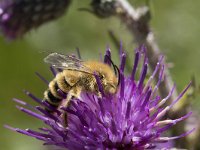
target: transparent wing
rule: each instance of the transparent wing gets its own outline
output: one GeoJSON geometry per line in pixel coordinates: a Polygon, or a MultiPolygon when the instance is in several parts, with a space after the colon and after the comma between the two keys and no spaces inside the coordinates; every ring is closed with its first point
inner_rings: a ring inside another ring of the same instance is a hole
{"type": "Polygon", "coordinates": [[[56,68],[67,70],[75,70],[87,73],[91,73],[91,70],[87,67],[82,64],[83,62],[82,60],[78,59],[71,55],[64,55],[56,53],[53,53],[49,55],[43,60],[47,63],[51,65],[56,68]]]}

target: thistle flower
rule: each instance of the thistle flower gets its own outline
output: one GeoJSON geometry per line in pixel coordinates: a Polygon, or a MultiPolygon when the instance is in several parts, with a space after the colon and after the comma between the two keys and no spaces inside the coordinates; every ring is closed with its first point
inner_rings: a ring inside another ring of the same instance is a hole
{"type": "MultiPolygon", "coordinates": [[[[16,102],[29,108],[29,109],[19,106],[17,108],[31,116],[35,117],[44,122],[49,127],[43,127],[39,128],[39,131],[34,131],[30,129],[24,130],[7,126],[6,127],[17,132],[30,136],[43,141],[45,145],[53,145],[62,148],[72,150],[81,150],[85,149],[90,150],[98,149],[115,150],[150,149],[156,148],[156,145],[163,142],[168,142],[185,136],[191,133],[194,129],[173,137],[167,137],[163,136],[163,133],[169,130],[175,124],[187,118],[191,115],[191,112],[179,118],[173,120],[171,119],[163,119],[163,116],[179,101],[190,85],[190,83],[172,103],[167,106],[163,105],[171,96],[175,87],[171,91],[163,100],[159,95],[157,91],[164,75],[163,74],[164,66],[162,63],[163,58],[162,55],[155,69],[149,79],[145,80],[147,75],[148,61],[144,48],[139,48],[135,53],[135,58],[133,68],[130,75],[125,75],[124,71],[125,67],[126,55],[122,50],[120,53],[120,84],[117,93],[112,95],[106,95],[103,90],[100,81],[98,77],[96,77],[100,92],[102,93],[102,98],[92,93],[82,92],[80,98],[73,98],[69,107],[61,107],[60,109],[56,109],[50,105],[47,101],[43,101],[26,91],[26,94],[39,104],[41,106],[30,107],[27,103],[17,99],[14,99],[16,102]],[[63,124],[63,118],[61,117],[64,112],[67,113],[68,125],[66,128],[63,124]],[[142,61],[142,68],[139,74],[139,81],[136,76],[139,66],[142,61]],[[156,75],[159,75],[159,79],[156,84],[152,82],[156,75]],[[43,108],[47,108],[56,113],[51,113],[43,108]]],[[[109,64],[111,57],[111,53],[108,48],[104,58],[104,62],[109,64]]],[[[65,100],[66,96],[59,88],[58,90],[65,100]]],[[[52,69],[54,75],[56,70],[52,69]]],[[[40,76],[42,80],[46,81],[40,76]]]]}
{"type": "Polygon", "coordinates": [[[0,3],[0,28],[3,34],[9,39],[14,39],[22,36],[27,32],[32,29],[38,27],[44,23],[55,19],[59,17],[64,14],[65,11],[69,5],[71,1],[72,0],[47,0],[49,1],[43,0],[2,0],[0,3]]]}

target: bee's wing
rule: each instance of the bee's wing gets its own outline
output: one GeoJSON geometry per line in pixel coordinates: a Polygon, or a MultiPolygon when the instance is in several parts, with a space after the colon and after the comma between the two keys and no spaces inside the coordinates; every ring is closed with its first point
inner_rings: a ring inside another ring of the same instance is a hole
{"type": "Polygon", "coordinates": [[[87,67],[83,65],[83,61],[74,57],[75,56],[68,55],[64,55],[56,53],[53,53],[49,55],[43,60],[47,63],[51,64],[53,67],[61,69],[70,70],[75,70],[87,73],[92,73],[90,69],[87,67]]]}

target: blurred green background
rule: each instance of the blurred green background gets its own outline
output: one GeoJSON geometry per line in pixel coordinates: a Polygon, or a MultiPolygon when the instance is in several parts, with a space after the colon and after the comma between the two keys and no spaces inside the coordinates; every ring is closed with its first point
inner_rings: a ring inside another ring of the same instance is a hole
{"type": "MultiPolygon", "coordinates": [[[[39,28],[30,32],[23,38],[12,42],[7,42],[2,36],[0,39],[0,122],[0,149],[11,150],[43,150],[42,142],[36,140],[20,134],[11,131],[3,127],[4,124],[8,124],[15,127],[22,128],[31,128],[36,129],[42,125],[39,121],[21,112],[15,108],[15,104],[11,99],[15,97],[26,101],[32,104],[35,104],[23,93],[23,89],[27,89],[42,99],[44,90],[48,87],[34,74],[37,71],[49,80],[51,80],[52,76],[48,68],[48,65],[43,63],[43,59],[49,52],[60,52],[69,54],[73,52],[77,46],[80,48],[83,59],[93,58],[94,59],[98,59],[99,51],[104,52],[107,45],[110,45],[115,57],[114,60],[117,61],[117,52],[108,35],[107,30],[112,29],[117,36],[121,39],[128,51],[132,52],[135,47],[134,41],[124,25],[118,19],[114,17],[102,20],[89,13],[78,11],[78,8],[89,7],[90,0],[79,1],[77,0],[72,3],[68,12],[61,18],[56,21],[46,24],[39,28]]],[[[191,1],[185,0],[178,1],[174,0],[169,1],[153,0],[152,2],[153,8],[152,6],[153,17],[151,21],[152,30],[154,31],[157,40],[162,51],[166,56],[168,62],[172,62],[175,66],[170,70],[174,80],[177,84],[179,92],[190,80],[192,75],[195,75],[197,81],[200,82],[199,73],[200,75],[200,52],[199,48],[200,38],[200,1],[196,0],[191,1]]],[[[198,108],[200,105],[198,96],[192,103],[198,108]]],[[[139,4],[140,0],[129,1],[134,4],[139,4]]]]}

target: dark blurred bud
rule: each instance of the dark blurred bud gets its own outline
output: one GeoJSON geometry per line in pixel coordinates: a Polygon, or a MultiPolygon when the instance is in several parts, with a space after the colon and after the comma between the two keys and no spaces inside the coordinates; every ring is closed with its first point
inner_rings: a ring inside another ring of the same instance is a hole
{"type": "Polygon", "coordinates": [[[37,28],[38,27],[42,24],[60,17],[60,16],[64,14],[64,13],[68,7],[71,1],[72,0],[2,0],[0,3],[0,28],[2,33],[9,39],[14,39],[20,37],[21,37],[27,32],[33,28],[37,28]]]}
{"type": "Polygon", "coordinates": [[[92,0],[91,5],[91,6],[93,10],[92,12],[97,16],[101,18],[106,18],[111,16],[115,14],[116,13],[116,9],[115,4],[116,6],[116,1],[114,0],[92,0]]]}

